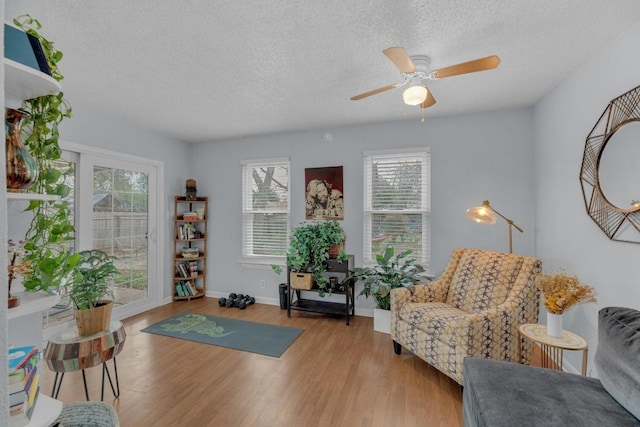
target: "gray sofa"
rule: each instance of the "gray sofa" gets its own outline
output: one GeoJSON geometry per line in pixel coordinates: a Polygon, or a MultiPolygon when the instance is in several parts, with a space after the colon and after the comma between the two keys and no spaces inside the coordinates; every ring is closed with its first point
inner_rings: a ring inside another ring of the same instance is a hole
{"type": "Polygon", "coordinates": [[[640,310],[618,307],[608,307],[600,310],[598,320],[598,346],[595,357],[595,363],[600,379],[591,378],[569,373],[506,362],[485,359],[465,358],[463,366],[464,379],[463,398],[463,423],[465,427],[505,426],[591,426],[595,427],[610,426],[640,426],[640,310]]]}

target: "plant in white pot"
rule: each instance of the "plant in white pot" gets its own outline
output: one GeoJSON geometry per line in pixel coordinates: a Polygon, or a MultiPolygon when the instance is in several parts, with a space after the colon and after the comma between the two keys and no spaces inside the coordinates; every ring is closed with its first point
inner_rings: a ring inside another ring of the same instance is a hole
{"type": "Polygon", "coordinates": [[[408,258],[413,250],[406,250],[396,255],[393,246],[385,247],[384,253],[376,255],[376,266],[357,268],[350,272],[349,279],[355,281],[360,280],[363,284],[363,288],[359,294],[366,297],[373,296],[377,306],[374,310],[374,330],[390,333],[390,293],[393,288],[409,287],[430,278],[421,274],[425,271],[415,258],[408,258]]]}
{"type": "Polygon", "coordinates": [[[85,250],[77,253],[82,257],[65,288],[74,308],[79,335],[89,335],[109,328],[113,301],[104,298],[114,296],[111,287],[112,280],[118,271],[113,262],[115,258],[99,250],[85,250]]]}

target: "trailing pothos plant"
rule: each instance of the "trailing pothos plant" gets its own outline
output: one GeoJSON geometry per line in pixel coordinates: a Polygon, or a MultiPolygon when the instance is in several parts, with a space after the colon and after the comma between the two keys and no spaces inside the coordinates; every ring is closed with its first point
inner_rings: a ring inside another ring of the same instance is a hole
{"type": "MultiPolygon", "coordinates": [[[[32,200],[26,210],[32,212],[32,220],[25,236],[26,261],[27,269],[22,285],[28,290],[50,291],[64,284],[69,275],[81,259],[79,255],[72,254],[73,231],[72,212],[68,202],[62,200],[32,200]]],[[[55,162],[61,162],[61,150],[58,143],[59,137],[58,126],[65,119],[71,117],[72,111],[62,92],[56,94],[46,95],[24,101],[21,110],[29,114],[23,125],[23,141],[38,165],[38,178],[29,190],[34,193],[58,196],[62,199],[70,194],[71,189],[67,179],[73,175],[74,171],[71,165],[65,168],[57,168],[55,162]]],[[[13,21],[15,25],[38,39],[41,44],[53,78],[60,82],[63,78],[57,65],[64,55],[53,44],[39,33],[41,26],[40,22],[29,15],[21,15],[13,21]]]]}

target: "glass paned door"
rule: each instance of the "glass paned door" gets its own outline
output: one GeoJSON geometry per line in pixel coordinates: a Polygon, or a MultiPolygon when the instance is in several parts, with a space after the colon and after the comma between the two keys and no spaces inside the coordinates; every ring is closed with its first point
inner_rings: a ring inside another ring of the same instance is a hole
{"type": "MultiPolygon", "coordinates": [[[[160,162],[123,155],[86,147],[66,144],[72,146],[64,155],[65,160],[56,166],[62,171],[72,168],[76,171],[67,175],[68,184],[75,190],[64,200],[74,206],[75,250],[100,249],[115,257],[119,273],[113,282],[114,300],[113,319],[122,319],[160,305],[162,296],[162,268],[158,259],[158,246],[162,245],[163,233],[156,233],[162,207],[162,199],[156,196],[162,191],[162,166],[160,162]]],[[[70,303],[62,291],[60,303],[44,313],[45,337],[68,328],[68,323],[73,321],[73,311],[70,303]]]]}
{"type": "Polygon", "coordinates": [[[148,197],[149,177],[147,173],[137,171],[99,166],[93,166],[93,192],[92,196],[93,226],[93,248],[102,250],[117,258],[115,263],[119,272],[113,286],[115,307],[146,299],[149,295],[148,284],[148,234],[149,224],[148,197]]]}
{"type": "Polygon", "coordinates": [[[114,302],[113,317],[117,319],[125,318],[157,306],[161,304],[162,282],[156,232],[161,210],[158,197],[160,177],[160,166],[151,161],[131,159],[124,156],[117,157],[103,156],[95,154],[83,154],[80,158],[80,177],[88,177],[80,182],[80,223],[78,239],[80,249],[94,248],[102,250],[116,258],[115,265],[119,271],[113,284],[114,302]],[[82,215],[85,211],[91,215],[82,215]]]}

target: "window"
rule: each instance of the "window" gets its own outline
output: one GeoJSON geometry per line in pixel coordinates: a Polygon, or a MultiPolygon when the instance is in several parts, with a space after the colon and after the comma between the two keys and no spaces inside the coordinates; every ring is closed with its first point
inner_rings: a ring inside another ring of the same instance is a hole
{"type": "Polygon", "coordinates": [[[430,263],[429,239],[430,233],[430,148],[414,149],[364,153],[364,236],[363,255],[365,263],[373,263],[377,254],[381,253],[386,246],[394,246],[396,254],[409,249],[413,251],[412,255],[427,269],[430,263]]]}
{"type": "MultiPolygon", "coordinates": [[[[75,202],[76,196],[76,180],[77,164],[79,157],[76,153],[72,153],[64,150],[61,158],[52,162],[52,167],[61,173],[56,185],[64,182],[70,189],[70,193],[61,200],[68,203],[69,208],[68,217],[69,221],[76,227],[76,206],[75,202]]],[[[62,288],[61,293],[61,300],[55,305],[43,311],[43,328],[49,328],[73,320],[73,310],[68,297],[62,288]]],[[[75,251],[75,240],[70,240],[63,243],[75,251]]],[[[74,233],[69,237],[76,237],[74,233]]]]}
{"type": "Polygon", "coordinates": [[[290,198],[289,187],[289,159],[274,159],[259,161],[247,161],[242,164],[243,178],[243,257],[284,257],[287,251],[290,216],[289,202],[290,198]]]}

